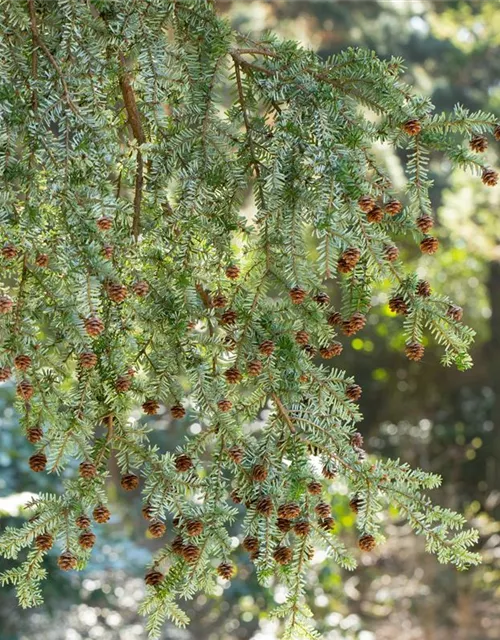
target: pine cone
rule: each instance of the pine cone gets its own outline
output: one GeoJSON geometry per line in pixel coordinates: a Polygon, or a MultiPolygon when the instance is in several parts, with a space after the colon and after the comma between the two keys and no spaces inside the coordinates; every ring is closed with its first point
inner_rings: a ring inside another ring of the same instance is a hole
{"type": "Polygon", "coordinates": [[[260,344],[259,347],[259,352],[264,355],[267,356],[271,356],[275,349],[275,346],[272,340],[266,340],[260,344]]]}
{"type": "Polygon", "coordinates": [[[7,295],[0,295],[0,313],[5,314],[9,313],[12,310],[13,306],[13,300],[7,295]]]}
{"type": "Polygon", "coordinates": [[[354,447],[357,448],[361,448],[363,445],[364,440],[362,435],[360,432],[356,432],[351,436],[350,440],[350,444],[354,447]]]}
{"type": "Polygon", "coordinates": [[[494,136],[496,141],[500,141],[500,124],[496,126],[493,133],[494,136]]]}
{"type": "Polygon", "coordinates": [[[391,216],[397,215],[398,214],[402,212],[403,206],[401,202],[399,200],[395,199],[391,199],[384,205],[384,209],[387,214],[391,216]]]}
{"type": "Polygon", "coordinates": [[[294,526],[294,531],[298,536],[302,537],[306,536],[310,533],[311,527],[310,523],[306,520],[302,520],[297,522],[294,526]]]}
{"type": "Polygon", "coordinates": [[[262,464],[255,464],[251,470],[251,479],[256,482],[262,482],[266,480],[268,473],[266,466],[262,464]]]}
{"type": "Polygon", "coordinates": [[[226,412],[230,411],[232,407],[232,403],[230,400],[226,399],[221,399],[223,400],[218,401],[217,405],[220,411],[222,412],[226,412]]]}
{"type": "Polygon", "coordinates": [[[234,325],[236,323],[237,319],[237,314],[235,311],[231,310],[226,310],[221,316],[220,321],[221,325],[226,326],[234,325]]]}
{"type": "Polygon", "coordinates": [[[231,499],[235,504],[239,504],[242,502],[242,498],[241,497],[236,489],[235,489],[231,491],[230,495],[231,499]]]}
{"type": "Polygon", "coordinates": [[[98,359],[95,353],[89,351],[80,353],[79,358],[79,363],[82,368],[89,369],[93,368],[97,363],[98,359]]]}
{"type": "Polygon", "coordinates": [[[224,375],[228,383],[233,384],[239,383],[242,379],[242,375],[236,366],[234,366],[224,371],[224,375]]]}
{"type": "Polygon", "coordinates": [[[90,316],[84,320],[84,326],[85,330],[90,337],[96,337],[100,335],[104,330],[104,325],[100,318],[96,316],[90,316]]]}
{"type": "Polygon", "coordinates": [[[184,541],[180,535],[177,535],[173,540],[171,546],[173,552],[178,555],[183,555],[183,553],[185,545],[184,541]]]}
{"type": "Polygon", "coordinates": [[[78,539],[78,542],[81,547],[85,549],[92,549],[95,543],[96,539],[96,535],[89,531],[81,533],[78,539]]]}
{"type": "Polygon", "coordinates": [[[109,510],[105,505],[100,505],[95,507],[93,511],[93,517],[96,522],[101,523],[106,523],[110,519],[111,515],[109,510]]]}
{"type": "Polygon", "coordinates": [[[300,287],[296,286],[289,290],[289,295],[291,299],[292,303],[297,305],[303,303],[307,295],[307,292],[303,289],[300,287]]]}
{"type": "Polygon", "coordinates": [[[417,284],[416,293],[418,295],[426,298],[430,296],[431,294],[431,288],[429,282],[425,280],[419,280],[417,284]]]}
{"type": "Polygon", "coordinates": [[[203,532],[204,526],[202,521],[195,519],[189,520],[186,524],[186,531],[188,536],[194,537],[199,535],[203,532]]]}
{"type": "Polygon", "coordinates": [[[290,563],[292,559],[293,553],[291,548],[286,546],[279,546],[274,552],[273,556],[276,562],[281,565],[286,565],[290,563]]]}
{"type": "Polygon", "coordinates": [[[189,455],[185,454],[178,454],[175,459],[175,465],[176,471],[181,473],[185,472],[189,470],[194,466],[192,459],[189,455]]]}
{"type": "Polygon", "coordinates": [[[456,322],[460,322],[462,320],[463,316],[463,310],[460,306],[452,304],[448,307],[446,314],[449,318],[456,322]]]}
{"type": "Polygon", "coordinates": [[[38,442],[42,439],[43,435],[43,431],[40,427],[34,426],[36,427],[32,427],[27,430],[27,440],[32,444],[34,444],[38,442]]]}
{"type": "Polygon", "coordinates": [[[119,393],[124,393],[128,391],[130,389],[132,382],[129,376],[121,376],[116,380],[115,385],[115,390],[119,393]]]}
{"type": "Polygon", "coordinates": [[[47,533],[36,536],[35,540],[35,544],[36,548],[42,551],[47,551],[51,549],[53,545],[54,541],[53,536],[47,533]]]}
{"type": "Polygon", "coordinates": [[[486,136],[482,135],[477,135],[472,137],[469,143],[471,150],[475,152],[482,153],[486,151],[488,147],[488,140],[486,136]]]}
{"type": "Polygon", "coordinates": [[[384,251],[384,256],[386,260],[390,262],[394,262],[398,259],[399,255],[399,250],[397,246],[393,245],[389,246],[387,246],[384,251]]]}
{"type": "Polygon", "coordinates": [[[247,364],[247,374],[252,377],[254,377],[258,376],[262,372],[262,368],[263,368],[262,364],[259,360],[255,360],[250,362],[247,364]]]}
{"type": "Polygon", "coordinates": [[[482,174],[482,182],[487,186],[493,187],[497,185],[499,176],[497,172],[492,169],[488,169],[484,168],[482,174]]]}
{"type": "Polygon", "coordinates": [[[164,574],[157,570],[151,569],[146,574],[144,579],[147,586],[156,586],[160,584],[164,578],[164,574]]]}
{"type": "Polygon", "coordinates": [[[181,419],[186,416],[186,412],[184,408],[181,404],[177,404],[171,407],[171,413],[174,419],[181,419]]]}
{"type": "Polygon", "coordinates": [[[306,331],[302,330],[301,330],[296,333],[295,338],[295,342],[299,345],[303,346],[309,343],[309,335],[306,331]]]}
{"type": "Polygon", "coordinates": [[[224,308],[227,304],[228,301],[225,295],[221,293],[219,293],[214,296],[212,300],[212,306],[215,308],[224,308]]]}
{"type": "Polygon", "coordinates": [[[235,571],[234,567],[231,563],[227,562],[223,562],[218,565],[217,570],[217,574],[222,578],[228,580],[232,577],[235,571]]]}
{"type": "Polygon", "coordinates": [[[368,195],[364,195],[358,200],[358,204],[362,212],[367,213],[373,209],[375,207],[376,203],[374,198],[368,195]]]}
{"type": "Polygon", "coordinates": [[[353,513],[358,513],[359,511],[362,507],[364,503],[363,499],[359,496],[358,495],[354,495],[351,499],[349,503],[349,507],[353,513]]]}
{"type": "Polygon", "coordinates": [[[277,513],[279,518],[290,520],[297,518],[300,514],[300,507],[297,503],[291,502],[279,506],[277,513]]]}
{"type": "Polygon", "coordinates": [[[333,517],[329,517],[323,518],[318,521],[320,528],[326,531],[330,531],[334,529],[335,525],[335,521],[333,517]]]}
{"type": "Polygon", "coordinates": [[[322,358],[326,359],[330,359],[339,355],[342,353],[343,347],[341,343],[337,342],[333,342],[326,347],[319,348],[319,352],[322,358]]]}
{"type": "Polygon", "coordinates": [[[155,520],[150,523],[148,527],[148,531],[153,538],[159,538],[164,535],[166,531],[166,527],[164,523],[158,520],[155,520]]]}
{"type": "Polygon", "coordinates": [[[128,291],[125,285],[118,283],[111,283],[107,285],[106,289],[109,299],[118,304],[124,301],[128,295],[128,291]]]}
{"type": "Polygon", "coordinates": [[[47,268],[49,264],[49,258],[48,254],[42,253],[41,253],[36,256],[35,261],[35,265],[39,267],[40,268],[47,268]]]}
{"type": "Polygon", "coordinates": [[[87,479],[91,479],[95,478],[97,474],[97,469],[94,463],[87,461],[83,461],[79,466],[79,473],[82,478],[87,479]]]}
{"type": "Polygon", "coordinates": [[[432,255],[438,250],[439,246],[439,242],[437,238],[430,236],[425,237],[420,243],[420,249],[422,253],[432,255]]]}
{"type": "Polygon", "coordinates": [[[359,400],[362,394],[362,389],[359,385],[355,384],[349,384],[347,388],[346,389],[346,395],[351,401],[355,402],[359,400]]]}
{"type": "Polygon", "coordinates": [[[33,386],[28,380],[24,379],[18,383],[16,388],[16,392],[18,396],[27,401],[31,398],[34,392],[33,386]]]}
{"type": "Polygon", "coordinates": [[[272,500],[270,496],[263,496],[257,501],[256,505],[256,509],[258,513],[266,517],[270,516],[273,510],[273,504],[272,500]]]}
{"type": "Polygon", "coordinates": [[[143,280],[138,280],[133,284],[132,288],[135,294],[136,295],[141,298],[146,296],[149,292],[149,285],[147,281],[143,280]]]}
{"type": "Polygon", "coordinates": [[[113,225],[113,219],[107,216],[101,216],[96,222],[96,224],[99,230],[103,231],[107,231],[111,229],[113,225]]]}
{"type": "Polygon", "coordinates": [[[224,338],[223,343],[228,351],[233,351],[235,350],[237,345],[236,341],[233,336],[227,334],[224,338]]]}
{"type": "Polygon", "coordinates": [[[403,297],[398,295],[393,297],[389,301],[389,309],[394,313],[402,315],[407,315],[409,312],[408,304],[403,297]]]}
{"type": "Polygon", "coordinates": [[[152,399],[148,399],[143,403],[142,408],[144,412],[148,415],[154,415],[158,413],[160,407],[159,403],[156,400],[152,399]]]}
{"type": "Polygon", "coordinates": [[[187,563],[191,564],[195,563],[198,559],[201,553],[200,548],[195,545],[190,543],[184,546],[182,552],[183,556],[187,563]]]}
{"type": "Polygon", "coordinates": [[[13,245],[9,243],[3,246],[1,251],[3,258],[7,260],[11,260],[15,258],[18,254],[18,252],[17,248],[13,245]]]}
{"type": "Polygon", "coordinates": [[[254,552],[258,550],[259,548],[259,542],[257,537],[253,536],[248,536],[243,539],[242,545],[244,550],[248,552],[254,552]]]}
{"type": "Polygon", "coordinates": [[[321,494],[322,490],[322,484],[319,482],[315,480],[312,481],[307,484],[307,491],[312,495],[317,495],[321,494]]]}
{"type": "Polygon", "coordinates": [[[59,556],[57,561],[59,568],[65,571],[76,569],[77,565],[77,560],[75,556],[69,551],[65,551],[59,556]]]}
{"type": "Polygon", "coordinates": [[[121,477],[120,483],[122,488],[127,491],[131,491],[137,489],[139,485],[140,481],[138,476],[134,474],[130,473],[121,477]]]}
{"type": "Polygon", "coordinates": [[[366,324],[366,317],[361,312],[357,311],[347,320],[342,323],[342,331],[345,335],[350,336],[354,335],[364,328],[366,324]]]}
{"type": "Polygon", "coordinates": [[[316,514],[321,518],[326,518],[331,516],[331,509],[330,505],[325,502],[321,501],[316,505],[315,510],[316,514]]]}
{"type": "Polygon", "coordinates": [[[4,367],[0,367],[0,382],[3,382],[9,379],[12,373],[10,367],[6,366],[4,367]]]}
{"type": "Polygon", "coordinates": [[[376,204],[375,207],[369,211],[366,215],[367,215],[367,221],[370,223],[379,223],[383,220],[384,216],[384,210],[376,204]]]}
{"type": "Polygon", "coordinates": [[[34,454],[29,458],[29,465],[32,471],[37,472],[41,472],[46,468],[47,460],[46,455],[42,452],[38,452],[34,454]]]}
{"type": "Polygon", "coordinates": [[[434,225],[434,221],[432,217],[428,215],[422,215],[416,219],[416,225],[420,231],[425,234],[429,232],[434,225]]]}
{"type": "Polygon", "coordinates": [[[236,464],[240,464],[242,461],[244,456],[244,452],[242,448],[236,445],[233,445],[235,446],[230,447],[227,452],[230,459],[236,464]]]}
{"type": "Polygon", "coordinates": [[[227,277],[232,280],[235,280],[239,278],[240,274],[240,270],[238,266],[234,265],[231,265],[227,267],[225,272],[227,277]]]}
{"type": "Polygon", "coordinates": [[[325,306],[329,304],[330,303],[330,299],[329,295],[325,292],[321,292],[319,293],[313,297],[313,299],[317,304],[321,306],[325,306]]]}
{"type": "Polygon", "coordinates": [[[78,528],[83,529],[88,529],[91,525],[91,521],[89,517],[84,514],[82,514],[76,518],[75,523],[78,528]]]}
{"type": "Polygon", "coordinates": [[[422,127],[420,121],[417,119],[410,119],[403,125],[403,129],[409,136],[413,136],[418,135],[421,131],[422,127]]]}
{"type": "Polygon", "coordinates": [[[369,552],[375,548],[376,544],[375,539],[372,535],[366,534],[359,538],[358,542],[358,546],[362,551],[369,552]]]}
{"type": "Polygon", "coordinates": [[[313,358],[316,354],[316,349],[313,345],[309,344],[303,347],[304,352],[311,358],[313,358]]]}
{"type": "Polygon", "coordinates": [[[425,349],[420,343],[416,342],[407,342],[405,348],[405,353],[408,359],[414,361],[420,361],[424,354],[425,349]]]}
{"type": "Polygon", "coordinates": [[[338,312],[334,312],[327,318],[328,325],[333,326],[337,326],[341,324],[342,324],[342,317],[340,313],[338,312]]]}
{"type": "Polygon", "coordinates": [[[112,258],[114,250],[114,248],[111,244],[105,243],[102,247],[102,248],[101,252],[103,257],[108,260],[112,258]]]}
{"type": "Polygon", "coordinates": [[[338,261],[338,270],[342,273],[348,273],[352,271],[358,263],[361,256],[361,253],[359,249],[351,247],[345,250],[341,255],[338,261]]]}
{"type": "Polygon", "coordinates": [[[278,518],[276,522],[276,525],[280,532],[284,533],[288,533],[292,528],[293,525],[291,521],[287,519],[283,518],[278,518]]]}
{"type": "Polygon", "coordinates": [[[31,357],[27,355],[22,354],[17,356],[14,359],[14,363],[15,367],[21,371],[25,371],[31,366],[32,362],[32,361],[31,357]]]}
{"type": "Polygon", "coordinates": [[[338,470],[336,465],[332,460],[328,460],[323,466],[322,470],[322,474],[326,479],[331,480],[335,479],[338,473],[338,470]]]}
{"type": "Polygon", "coordinates": [[[142,507],[141,512],[145,520],[151,520],[153,516],[154,511],[153,507],[149,504],[147,504],[142,507]]]}

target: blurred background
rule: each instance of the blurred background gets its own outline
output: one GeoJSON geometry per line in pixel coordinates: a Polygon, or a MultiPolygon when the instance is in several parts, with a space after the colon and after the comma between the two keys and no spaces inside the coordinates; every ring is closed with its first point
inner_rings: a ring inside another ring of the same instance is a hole
{"type": "MultiPolygon", "coordinates": [[[[353,339],[342,338],[346,347],[337,365],[347,368],[364,388],[361,406],[365,418],[361,426],[369,453],[396,457],[443,475],[443,487],[432,495],[439,503],[464,512],[479,532],[483,566],[461,574],[426,555],[422,543],[391,513],[386,518],[387,545],[362,558],[358,570],[345,576],[330,561],[317,557],[309,578],[309,595],[321,633],[329,640],[347,639],[368,640],[486,640],[500,638],[500,191],[483,189],[481,181],[453,170],[438,154],[433,160],[434,187],[432,197],[442,249],[435,258],[421,257],[409,241],[399,243],[405,258],[418,264],[420,275],[429,280],[435,290],[448,293],[465,311],[465,319],[477,332],[473,369],[465,374],[440,368],[438,350],[429,342],[423,363],[408,363],[402,352],[401,322],[387,310],[387,290],[377,295],[367,328],[353,339]]],[[[256,35],[269,29],[299,41],[325,57],[347,46],[369,47],[383,57],[399,55],[407,61],[407,82],[431,97],[438,111],[452,108],[455,103],[500,114],[500,5],[498,0],[459,1],[427,0],[317,0],[218,0],[219,9],[242,31],[256,35]]],[[[113,518],[100,532],[91,566],[80,575],[66,575],[56,569],[55,555],[49,558],[44,607],[26,612],[17,609],[13,593],[4,589],[0,603],[0,640],[81,640],[142,640],[147,637],[136,607],[143,594],[143,569],[157,543],[145,536],[146,526],[140,514],[140,496],[131,499],[109,486],[113,518]]],[[[279,636],[279,626],[267,616],[273,604],[284,601],[281,590],[260,590],[244,555],[240,557],[238,577],[213,600],[202,596],[186,605],[193,622],[187,631],[165,627],[163,638],[190,640],[272,640],[279,636]]],[[[0,386],[0,528],[23,521],[22,507],[33,493],[56,488],[53,478],[29,472],[27,461],[32,447],[24,440],[13,407],[14,389],[7,383],[0,386]]],[[[355,524],[341,489],[332,488],[332,497],[341,536],[349,543],[355,541],[355,524]]],[[[173,448],[183,437],[191,419],[170,424],[167,414],[153,423],[163,444],[173,448]]],[[[396,185],[403,187],[402,157],[383,153],[396,185]]],[[[490,144],[490,163],[498,168],[500,145],[490,144]]],[[[8,565],[0,560],[0,571],[8,565]]]]}

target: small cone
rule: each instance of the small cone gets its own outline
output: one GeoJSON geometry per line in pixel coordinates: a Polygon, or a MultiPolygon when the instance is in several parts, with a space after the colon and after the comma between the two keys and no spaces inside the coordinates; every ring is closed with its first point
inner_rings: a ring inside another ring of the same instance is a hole
{"type": "Polygon", "coordinates": [[[57,561],[59,568],[65,571],[74,570],[77,566],[77,560],[75,556],[69,551],[65,551],[59,556],[57,561]]]}

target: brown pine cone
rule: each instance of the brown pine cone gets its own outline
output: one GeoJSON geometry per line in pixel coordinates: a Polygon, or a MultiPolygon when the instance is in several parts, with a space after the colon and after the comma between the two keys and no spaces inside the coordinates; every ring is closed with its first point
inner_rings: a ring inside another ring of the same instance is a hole
{"type": "Polygon", "coordinates": [[[101,216],[96,222],[98,229],[102,231],[106,231],[111,229],[113,225],[113,219],[107,216],[101,216]]]}
{"type": "Polygon", "coordinates": [[[306,520],[302,520],[297,522],[294,526],[294,531],[298,536],[303,537],[308,535],[311,529],[311,527],[310,523],[306,520]]]}
{"type": "Polygon", "coordinates": [[[7,295],[2,294],[1,296],[0,294],[0,313],[5,314],[10,313],[13,307],[13,300],[7,295]]]}
{"type": "Polygon", "coordinates": [[[296,333],[295,338],[295,342],[299,345],[303,346],[308,344],[309,340],[309,335],[306,331],[302,330],[301,330],[296,333]]]}
{"type": "Polygon", "coordinates": [[[375,207],[376,203],[374,198],[368,195],[364,195],[358,200],[358,204],[362,212],[367,213],[373,209],[375,207]]]}
{"type": "Polygon", "coordinates": [[[104,330],[104,325],[100,318],[96,316],[90,316],[84,320],[84,326],[85,330],[90,337],[96,337],[100,335],[104,330]]]}
{"type": "Polygon", "coordinates": [[[319,348],[319,352],[322,358],[326,359],[330,359],[337,356],[341,354],[343,347],[341,343],[337,342],[332,342],[331,344],[325,347],[319,348]]]}
{"type": "Polygon", "coordinates": [[[30,367],[32,363],[32,359],[29,355],[21,354],[14,358],[14,364],[17,369],[21,371],[25,371],[30,367]]]}
{"type": "Polygon", "coordinates": [[[279,530],[283,533],[287,533],[291,530],[293,525],[291,521],[287,519],[283,518],[278,518],[276,522],[276,525],[279,530]]]}
{"type": "Polygon", "coordinates": [[[345,335],[350,336],[354,335],[364,328],[366,324],[366,316],[357,310],[350,318],[342,323],[342,331],[345,335]]]}
{"type": "Polygon", "coordinates": [[[31,398],[34,392],[33,386],[28,380],[24,379],[18,383],[16,388],[16,392],[19,397],[27,401],[31,398]]]}
{"type": "Polygon", "coordinates": [[[195,563],[198,559],[201,553],[200,548],[192,543],[189,543],[183,547],[182,553],[185,560],[190,564],[195,563]]]}
{"type": "Polygon", "coordinates": [[[12,373],[10,367],[6,366],[4,367],[0,367],[0,382],[3,382],[9,379],[12,373]]]}
{"type": "Polygon", "coordinates": [[[59,556],[57,561],[59,568],[65,571],[76,569],[77,565],[77,560],[75,556],[69,551],[65,551],[59,556]]]}
{"type": "Polygon", "coordinates": [[[500,141],[500,124],[496,126],[493,133],[494,136],[496,141],[500,141]]]}
{"type": "Polygon", "coordinates": [[[146,574],[144,579],[147,586],[156,586],[160,584],[164,578],[164,574],[157,570],[151,569],[146,574]]]}
{"type": "Polygon", "coordinates": [[[361,253],[359,249],[351,247],[345,250],[341,255],[338,261],[338,268],[339,272],[344,273],[348,273],[352,271],[358,263],[361,256],[361,253]]]}
{"type": "Polygon", "coordinates": [[[83,461],[79,466],[79,473],[82,478],[89,479],[95,478],[97,474],[97,469],[94,463],[87,461],[83,461]]]}
{"type": "Polygon", "coordinates": [[[231,563],[227,562],[223,562],[218,565],[217,569],[217,573],[222,579],[228,580],[232,577],[235,571],[234,567],[231,563]]]}
{"type": "Polygon", "coordinates": [[[417,284],[416,290],[416,294],[422,297],[428,298],[431,294],[431,288],[429,282],[425,280],[419,280],[417,284]]]}
{"type": "Polygon", "coordinates": [[[227,412],[231,410],[232,406],[232,402],[229,400],[225,398],[219,401],[218,401],[217,405],[220,411],[223,412],[227,412]]]}
{"type": "Polygon", "coordinates": [[[358,546],[362,551],[369,552],[373,550],[376,546],[375,538],[371,535],[367,534],[359,538],[358,542],[358,546]]]}
{"type": "Polygon", "coordinates": [[[257,537],[253,536],[248,536],[243,539],[242,545],[244,550],[248,552],[254,552],[258,550],[259,548],[259,542],[257,537]]]}
{"type": "Polygon", "coordinates": [[[329,517],[323,518],[318,521],[320,528],[326,531],[330,531],[334,529],[335,525],[335,521],[333,517],[329,517]]]}
{"type": "Polygon", "coordinates": [[[388,215],[393,216],[398,214],[402,212],[403,207],[402,203],[398,200],[396,199],[392,199],[385,203],[384,208],[385,211],[388,215]]]}
{"type": "Polygon", "coordinates": [[[346,389],[346,395],[351,401],[355,402],[359,400],[362,394],[362,389],[359,385],[355,384],[349,384],[346,389]]]}
{"type": "Polygon", "coordinates": [[[114,248],[111,244],[105,243],[102,247],[101,252],[102,256],[106,259],[111,259],[113,255],[114,249],[114,248]]]}
{"type": "Polygon", "coordinates": [[[471,150],[475,152],[482,153],[486,151],[488,147],[488,140],[486,136],[482,135],[477,135],[472,137],[469,143],[471,150]]]}
{"type": "Polygon", "coordinates": [[[110,519],[111,515],[109,510],[105,505],[100,505],[95,507],[93,511],[93,517],[96,522],[101,523],[106,523],[110,519]]]}
{"type": "Polygon", "coordinates": [[[267,356],[271,356],[275,349],[275,346],[272,340],[266,340],[260,344],[259,347],[259,352],[264,355],[267,356]]]}
{"type": "Polygon", "coordinates": [[[236,464],[240,464],[242,461],[244,456],[244,452],[242,448],[236,445],[233,445],[233,446],[229,448],[227,453],[228,453],[229,458],[236,464]]]}
{"type": "Polygon", "coordinates": [[[82,368],[89,369],[94,368],[98,361],[96,354],[90,351],[80,353],[79,358],[79,363],[82,368]]]}
{"type": "Polygon", "coordinates": [[[34,444],[38,442],[42,439],[43,435],[43,431],[40,427],[36,426],[32,427],[27,430],[27,439],[30,443],[34,444]]]}
{"type": "Polygon", "coordinates": [[[92,549],[95,543],[96,539],[96,535],[89,531],[81,533],[78,539],[78,542],[81,547],[85,549],[92,549]]]}
{"type": "Polygon", "coordinates": [[[451,319],[456,322],[460,322],[462,320],[463,316],[463,310],[460,306],[452,304],[448,307],[446,314],[451,319]]]}
{"type": "Polygon", "coordinates": [[[439,242],[436,237],[428,236],[420,242],[420,249],[422,253],[432,255],[438,250],[439,246],[439,242]]]}
{"type": "Polygon", "coordinates": [[[364,503],[363,499],[359,496],[358,495],[354,495],[349,502],[349,507],[353,513],[358,513],[359,511],[362,507],[364,503]]]}
{"type": "Polygon", "coordinates": [[[325,292],[320,292],[313,297],[313,299],[317,304],[321,306],[325,306],[329,304],[330,303],[330,299],[329,295],[325,292]]]}
{"type": "Polygon", "coordinates": [[[315,480],[313,480],[308,483],[307,487],[307,491],[312,495],[317,495],[321,494],[322,490],[322,484],[315,480]]]}
{"type": "Polygon", "coordinates": [[[294,502],[289,502],[291,503],[286,503],[279,506],[277,513],[279,518],[290,520],[297,518],[300,514],[300,506],[294,502]]]}
{"type": "Polygon", "coordinates": [[[172,551],[176,554],[179,555],[183,555],[183,553],[185,545],[183,538],[179,535],[177,535],[173,540],[171,544],[172,551]]]}
{"type": "Polygon", "coordinates": [[[7,260],[11,260],[15,258],[18,254],[18,252],[17,248],[13,245],[9,243],[3,246],[1,252],[3,257],[7,260]]]}
{"type": "Polygon", "coordinates": [[[321,518],[325,518],[331,516],[331,509],[330,505],[325,502],[321,501],[316,505],[315,510],[316,514],[321,518]]]}
{"type": "Polygon", "coordinates": [[[286,565],[290,563],[292,559],[293,553],[291,548],[286,546],[279,546],[273,554],[273,556],[276,562],[281,565],[286,565]]]}
{"type": "Polygon", "coordinates": [[[389,246],[387,246],[384,251],[384,256],[386,260],[390,262],[394,262],[398,259],[399,255],[399,250],[397,246],[393,245],[389,246]]]}
{"type": "Polygon", "coordinates": [[[84,514],[82,514],[76,518],[75,523],[78,528],[83,529],[88,529],[91,525],[91,521],[89,517],[84,514]]]}
{"type": "Polygon", "coordinates": [[[233,336],[227,334],[224,338],[223,343],[228,351],[233,351],[236,349],[237,343],[233,336]]]}
{"type": "Polygon", "coordinates": [[[37,472],[41,472],[46,468],[47,460],[46,455],[42,452],[38,452],[34,454],[29,458],[29,465],[32,471],[37,472]]]}
{"type": "Polygon", "coordinates": [[[142,514],[145,520],[151,520],[153,516],[154,511],[153,507],[149,504],[145,504],[142,508],[141,511],[142,514]]]}
{"type": "Polygon", "coordinates": [[[242,379],[242,375],[239,370],[236,366],[233,366],[225,371],[224,374],[226,381],[230,384],[234,384],[239,383],[242,379]]]}
{"type": "Polygon", "coordinates": [[[140,481],[138,476],[132,473],[128,473],[121,477],[120,483],[122,488],[127,491],[131,491],[137,489],[139,485],[140,481]]]}
{"type": "Polygon", "coordinates": [[[121,376],[116,380],[115,385],[115,390],[119,393],[124,393],[128,391],[130,389],[132,382],[129,376],[121,376]]]}
{"type": "Polygon", "coordinates": [[[336,478],[338,471],[336,464],[333,461],[329,460],[323,466],[322,471],[322,475],[327,479],[332,480],[336,478]]]}
{"type": "Polygon", "coordinates": [[[203,532],[204,526],[202,521],[195,519],[189,520],[186,524],[186,531],[188,536],[193,537],[200,535],[203,532]]]}
{"type": "Polygon", "coordinates": [[[148,399],[143,403],[142,408],[144,412],[148,415],[154,415],[158,413],[160,405],[159,404],[156,400],[152,399],[148,399]]]}
{"type": "Polygon", "coordinates": [[[227,304],[228,301],[225,295],[221,293],[219,293],[214,296],[212,300],[212,306],[215,308],[224,308],[227,304]]]}
{"type": "Polygon", "coordinates": [[[262,368],[263,368],[262,364],[259,360],[255,360],[250,362],[247,364],[247,374],[252,377],[254,377],[258,376],[262,372],[262,368]]]}
{"type": "Polygon", "coordinates": [[[227,267],[225,272],[227,277],[232,280],[234,280],[238,279],[240,275],[240,271],[239,267],[233,264],[227,267]]]}
{"type": "Polygon", "coordinates": [[[304,352],[310,357],[314,357],[316,353],[316,349],[313,345],[309,344],[303,347],[304,352]]]}
{"type": "Polygon", "coordinates": [[[403,129],[409,136],[413,136],[418,135],[421,131],[422,127],[420,121],[417,119],[410,119],[403,125],[403,129]]]}
{"type": "Polygon", "coordinates": [[[235,311],[231,310],[227,310],[221,315],[220,322],[221,325],[226,326],[234,325],[236,323],[237,319],[237,314],[235,311]]]}
{"type": "Polygon", "coordinates": [[[262,464],[255,464],[251,470],[251,479],[256,482],[262,482],[266,480],[268,473],[266,466],[262,464]]]}
{"type": "Polygon", "coordinates": [[[109,283],[106,287],[107,294],[110,300],[118,304],[124,301],[128,295],[128,291],[126,286],[119,283],[109,283]]]}
{"type": "Polygon", "coordinates": [[[242,498],[241,497],[236,489],[235,489],[231,491],[230,495],[231,499],[235,504],[239,504],[242,502],[242,498]]]}
{"type": "Polygon", "coordinates": [[[35,265],[39,267],[40,268],[47,268],[49,264],[49,258],[48,254],[42,253],[41,253],[36,256],[35,261],[35,265]]]}
{"type": "Polygon", "coordinates": [[[36,548],[42,551],[47,551],[51,549],[53,545],[54,541],[53,536],[47,533],[36,536],[35,540],[35,544],[36,548]]]}
{"type": "Polygon", "coordinates": [[[484,168],[482,174],[482,182],[487,186],[493,187],[497,185],[499,176],[497,172],[492,169],[488,169],[484,168]]]}
{"type": "Polygon", "coordinates": [[[350,441],[350,443],[353,447],[358,448],[362,447],[363,445],[364,440],[362,435],[360,432],[356,432],[351,436],[350,441]]]}
{"type": "Polygon", "coordinates": [[[405,348],[405,353],[408,359],[414,361],[420,361],[423,356],[425,351],[424,346],[417,342],[407,342],[405,348]]]}
{"type": "Polygon", "coordinates": [[[175,459],[175,465],[176,471],[181,473],[185,472],[189,470],[194,466],[192,458],[186,454],[178,454],[175,459]]]}
{"type": "Polygon", "coordinates": [[[407,315],[409,312],[408,304],[407,303],[402,296],[397,295],[393,297],[389,300],[389,309],[394,313],[402,315],[407,315]]]}
{"type": "Polygon", "coordinates": [[[370,223],[379,223],[383,220],[384,216],[384,210],[376,204],[375,207],[369,211],[366,215],[367,215],[367,221],[370,223]]]}
{"type": "Polygon", "coordinates": [[[416,223],[417,226],[420,231],[425,234],[429,232],[434,225],[434,221],[432,217],[428,215],[422,215],[417,218],[416,223]]]}
{"type": "Polygon", "coordinates": [[[137,280],[132,286],[132,288],[135,294],[136,295],[141,298],[146,296],[149,292],[149,285],[147,281],[143,280],[137,280]]]}
{"type": "Polygon", "coordinates": [[[308,293],[300,287],[296,286],[289,290],[289,295],[292,303],[297,305],[303,303],[308,293]]]}
{"type": "Polygon", "coordinates": [[[273,510],[273,504],[272,500],[270,496],[263,496],[258,500],[256,504],[256,508],[257,512],[266,517],[270,516],[273,510]]]}
{"type": "Polygon", "coordinates": [[[180,404],[177,404],[171,407],[171,413],[174,419],[182,419],[186,414],[185,408],[180,404]]]}
{"type": "Polygon", "coordinates": [[[148,531],[153,538],[159,538],[164,535],[166,531],[166,527],[164,523],[158,520],[155,520],[150,523],[148,527],[148,531]]]}

